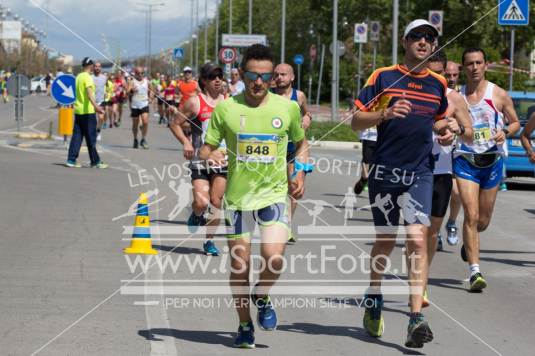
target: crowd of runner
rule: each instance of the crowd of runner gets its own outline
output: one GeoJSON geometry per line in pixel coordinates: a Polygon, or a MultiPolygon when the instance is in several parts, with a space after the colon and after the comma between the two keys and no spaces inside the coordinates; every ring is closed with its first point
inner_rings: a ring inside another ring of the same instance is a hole
{"type": "MultiPolygon", "coordinates": [[[[96,142],[103,129],[121,126],[123,105],[128,105],[132,119],[133,147],[148,149],[149,114],[151,103],[161,125],[166,125],[182,146],[184,158],[189,160],[193,190],[192,211],[187,223],[193,234],[201,226],[218,226],[222,220],[230,231],[228,235],[232,269],[230,277],[239,323],[235,346],[245,348],[255,347],[254,326],[250,312],[250,300],[258,308],[257,325],[264,330],[276,330],[277,316],[268,293],[279,277],[286,245],[297,241],[291,229],[291,221],[304,190],[306,174],[314,169],[308,162],[308,144],[304,134],[312,119],[304,93],[293,88],[294,75],[292,66],[285,63],[276,64],[269,48],[261,44],[246,48],[240,67],[232,69],[229,82],[225,79],[222,68],[209,63],[202,66],[196,81],[191,67],[186,67],[178,77],[157,73],[151,78],[138,66],[127,78],[121,73],[103,75],[100,64],[86,58],[83,63],[84,71],[77,79],[76,123],[67,165],[75,168],[82,135],[88,143],[92,166],[105,168],[96,151],[96,142]],[[251,293],[249,283],[251,239],[256,225],[261,233],[261,255],[271,266],[262,270],[251,293]],[[95,118],[94,126],[84,121],[95,118]]],[[[354,188],[356,195],[368,190],[377,238],[371,252],[370,286],[365,294],[364,328],[372,337],[381,337],[384,331],[382,280],[388,257],[395,246],[397,226],[404,225],[406,229],[406,253],[409,267],[410,311],[405,346],[418,349],[435,336],[421,311],[431,303],[427,291],[427,281],[435,251],[444,248],[440,232],[449,206],[450,213],[445,226],[448,244],[456,245],[462,230],[462,258],[467,264],[470,292],[480,292],[488,285],[479,266],[480,236],[489,225],[502,178],[505,141],[521,128],[511,99],[505,90],[485,79],[486,55],[482,48],[466,48],[458,65],[437,48],[437,29],[425,20],[415,20],[406,27],[403,36],[404,58],[401,64],[374,70],[356,99],[351,118],[351,129],[360,131],[363,144],[362,173],[354,188]],[[461,205],[465,213],[461,229],[456,223],[461,205]],[[465,71],[466,83],[459,84],[459,70],[465,71]]],[[[522,141],[531,162],[535,162],[530,136],[535,128],[534,114],[522,133],[522,141]]],[[[213,232],[208,231],[203,247],[205,254],[217,257],[220,252],[213,239],[213,232]]]]}

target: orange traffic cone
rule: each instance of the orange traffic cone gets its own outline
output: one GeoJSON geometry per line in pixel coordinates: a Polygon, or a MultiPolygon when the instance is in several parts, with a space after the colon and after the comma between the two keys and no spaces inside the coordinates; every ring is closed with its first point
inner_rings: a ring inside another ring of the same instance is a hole
{"type": "Polygon", "coordinates": [[[131,246],[122,250],[127,254],[150,254],[154,255],[158,253],[157,250],[153,249],[151,244],[150,221],[147,195],[143,192],[139,198],[133,233],[132,237],[131,246]]]}

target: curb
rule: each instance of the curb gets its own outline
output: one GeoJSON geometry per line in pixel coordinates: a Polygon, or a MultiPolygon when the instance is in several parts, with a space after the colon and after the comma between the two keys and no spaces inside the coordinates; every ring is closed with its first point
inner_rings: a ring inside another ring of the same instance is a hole
{"type": "Polygon", "coordinates": [[[349,142],[327,141],[310,141],[310,145],[313,147],[319,148],[338,149],[359,149],[359,151],[362,147],[362,143],[360,142],[349,142]]]}
{"type": "Polygon", "coordinates": [[[15,135],[16,138],[27,139],[34,139],[45,140],[49,138],[49,135],[46,133],[38,133],[26,132],[22,132],[15,135]]]}

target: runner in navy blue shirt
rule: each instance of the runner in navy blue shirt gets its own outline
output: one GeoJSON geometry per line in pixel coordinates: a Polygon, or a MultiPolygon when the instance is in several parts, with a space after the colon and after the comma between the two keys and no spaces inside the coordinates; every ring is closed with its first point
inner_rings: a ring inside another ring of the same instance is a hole
{"type": "Polygon", "coordinates": [[[448,128],[448,121],[444,120],[448,104],[446,94],[447,82],[444,78],[427,69],[425,61],[434,49],[438,31],[426,20],[415,20],[408,25],[404,32],[403,45],[405,52],[404,64],[378,69],[372,74],[355,102],[358,109],[352,120],[352,128],[357,131],[377,125],[378,133],[376,150],[370,167],[369,186],[370,203],[376,229],[376,241],[371,252],[371,262],[370,287],[364,297],[374,302],[365,304],[364,327],[371,336],[380,337],[384,330],[384,322],[381,312],[383,302],[381,283],[387,259],[378,256],[389,256],[394,246],[401,210],[407,230],[407,255],[411,257],[409,276],[411,310],[406,347],[420,347],[433,339],[433,335],[421,312],[422,296],[427,280],[427,261],[426,238],[432,199],[434,159],[432,155],[433,139],[433,129],[444,143],[452,143],[453,135],[448,128]]]}

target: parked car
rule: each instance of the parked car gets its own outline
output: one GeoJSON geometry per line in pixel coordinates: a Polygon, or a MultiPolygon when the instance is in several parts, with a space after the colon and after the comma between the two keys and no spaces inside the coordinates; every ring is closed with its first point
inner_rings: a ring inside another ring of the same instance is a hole
{"type": "MultiPolygon", "coordinates": [[[[505,161],[507,177],[524,176],[531,177],[535,177],[535,166],[529,162],[527,155],[521,144],[520,135],[529,117],[535,110],[535,92],[524,92],[514,91],[509,93],[514,102],[515,109],[520,121],[521,126],[521,130],[512,138],[507,139],[508,156],[505,161]]],[[[532,142],[535,142],[535,132],[532,136],[532,142]]]]}
{"type": "Polygon", "coordinates": [[[46,87],[45,76],[36,76],[31,79],[31,87],[30,89],[32,93],[40,93],[44,91],[46,91],[46,87]]]}

